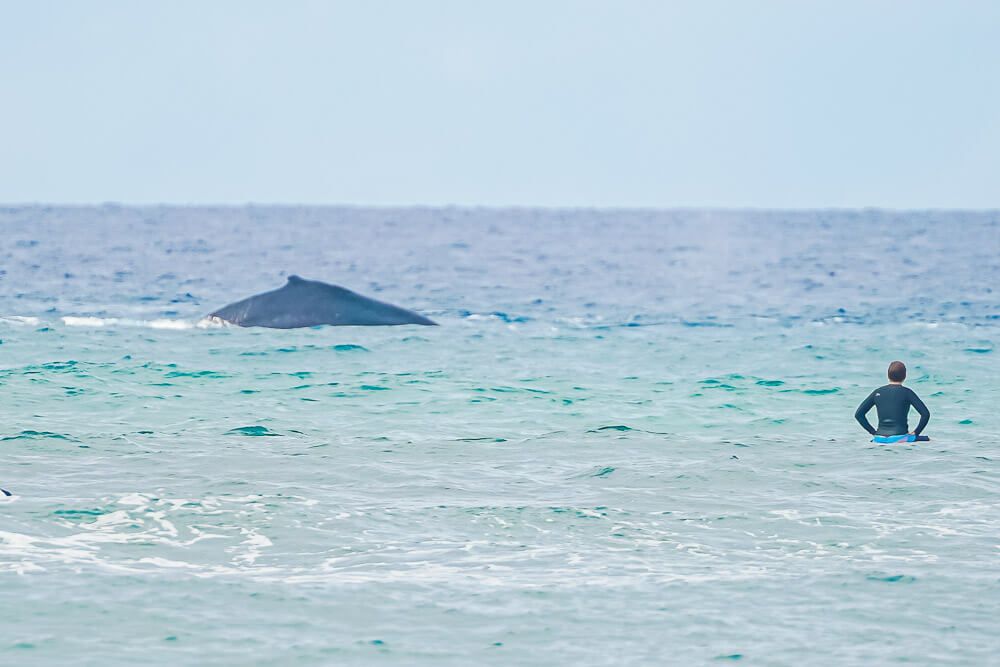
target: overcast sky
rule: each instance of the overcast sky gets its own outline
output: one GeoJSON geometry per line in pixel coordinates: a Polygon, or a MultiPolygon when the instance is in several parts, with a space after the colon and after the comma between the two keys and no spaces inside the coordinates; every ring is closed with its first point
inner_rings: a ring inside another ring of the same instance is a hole
{"type": "Polygon", "coordinates": [[[1000,1],[766,1],[449,1],[427,0],[83,2],[0,0],[0,202],[13,202],[460,204],[465,205],[1000,208],[1000,1]]]}

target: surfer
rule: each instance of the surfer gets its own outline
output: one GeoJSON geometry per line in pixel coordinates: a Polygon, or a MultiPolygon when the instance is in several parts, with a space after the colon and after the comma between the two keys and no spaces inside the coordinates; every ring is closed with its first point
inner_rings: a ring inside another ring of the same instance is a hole
{"type": "Polygon", "coordinates": [[[855,418],[864,429],[872,435],[875,442],[926,441],[930,438],[921,435],[930,418],[930,412],[916,393],[902,384],[906,376],[906,366],[900,361],[893,361],[887,369],[889,384],[874,390],[857,408],[855,418]],[[920,414],[920,421],[912,432],[908,431],[908,413],[911,406],[920,414]],[[874,405],[877,409],[878,419],[878,429],[873,428],[866,415],[874,405]]]}

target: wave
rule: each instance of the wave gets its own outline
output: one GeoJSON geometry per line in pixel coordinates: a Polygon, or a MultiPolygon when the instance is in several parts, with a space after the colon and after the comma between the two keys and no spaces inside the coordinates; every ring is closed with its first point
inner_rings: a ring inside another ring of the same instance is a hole
{"type": "MultiPolygon", "coordinates": [[[[162,318],[145,319],[122,317],[81,316],[63,316],[59,318],[63,325],[70,327],[98,328],[119,327],[144,328],[162,330],[181,330],[225,328],[233,326],[217,318],[184,319],[162,318]]],[[[51,322],[35,316],[7,315],[0,317],[0,325],[25,326],[34,326],[47,325],[51,322]]]]}
{"type": "Polygon", "coordinates": [[[40,319],[36,317],[26,316],[0,316],[0,322],[4,323],[25,325],[32,326],[36,326],[41,323],[40,319]]]}
{"type": "Polygon", "coordinates": [[[458,312],[462,318],[471,321],[500,321],[506,323],[512,324],[529,322],[532,318],[524,316],[510,314],[502,311],[494,311],[483,313],[476,313],[466,310],[462,310],[458,312]]]}
{"type": "Polygon", "coordinates": [[[221,322],[214,318],[204,318],[197,320],[186,320],[162,318],[149,320],[124,318],[106,318],[90,316],[65,316],[59,319],[67,326],[76,327],[90,327],[97,328],[115,326],[120,326],[166,330],[180,330],[222,328],[230,325],[221,322]]]}

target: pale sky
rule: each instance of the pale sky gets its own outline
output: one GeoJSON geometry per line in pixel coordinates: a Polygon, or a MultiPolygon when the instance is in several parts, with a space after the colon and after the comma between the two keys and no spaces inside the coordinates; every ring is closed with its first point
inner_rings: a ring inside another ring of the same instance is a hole
{"type": "Polygon", "coordinates": [[[295,203],[381,205],[512,205],[634,207],[1000,207],[1000,2],[951,0],[721,1],[454,0],[93,1],[0,0],[0,203],[295,203]]]}

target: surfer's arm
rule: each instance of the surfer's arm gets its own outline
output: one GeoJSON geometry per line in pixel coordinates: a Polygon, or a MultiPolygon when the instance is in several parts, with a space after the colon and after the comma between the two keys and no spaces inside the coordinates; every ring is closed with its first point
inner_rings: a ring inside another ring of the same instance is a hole
{"type": "Polygon", "coordinates": [[[928,423],[930,418],[930,411],[918,396],[910,389],[910,404],[916,409],[920,415],[920,420],[916,428],[914,429],[913,434],[919,436],[928,423]]]}
{"type": "Polygon", "coordinates": [[[875,404],[874,396],[875,392],[873,391],[858,407],[855,413],[855,418],[862,427],[863,428],[872,435],[876,435],[876,430],[870,423],[867,418],[867,414],[875,404]]]}

